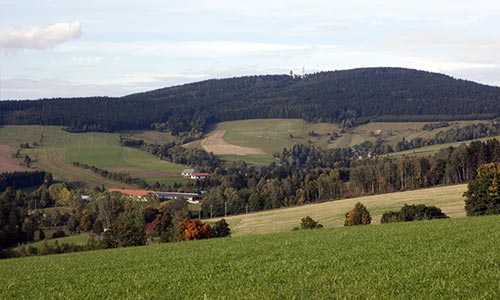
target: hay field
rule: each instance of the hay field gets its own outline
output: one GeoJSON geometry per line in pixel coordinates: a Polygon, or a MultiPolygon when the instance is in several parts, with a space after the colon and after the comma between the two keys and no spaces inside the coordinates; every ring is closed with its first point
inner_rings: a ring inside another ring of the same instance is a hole
{"type": "MultiPolygon", "coordinates": [[[[463,194],[466,190],[466,184],[449,186],[369,196],[327,202],[316,204],[310,204],[302,206],[257,212],[244,215],[229,216],[227,220],[230,225],[234,236],[238,236],[252,234],[262,234],[276,232],[290,231],[294,227],[300,225],[300,219],[306,216],[310,216],[315,220],[327,227],[335,227],[342,226],[345,219],[345,213],[354,207],[355,203],[360,202],[364,204],[368,209],[372,217],[372,224],[379,224],[382,214],[389,210],[397,210],[405,204],[420,204],[433,205],[441,208],[444,213],[453,218],[458,218],[465,217],[464,200],[463,194]]],[[[214,222],[221,218],[215,218],[207,221],[214,222]]]]}
{"type": "Polygon", "coordinates": [[[209,134],[206,138],[201,141],[201,145],[204,150],[219,155],[264,155],[265,153],[261,150],[257,148],[245,147],[235,145],[227,143],[224,139],[224,136],[227,130],[215,130],[209,134]]]}
{"type": "Polygon", "coordinates": [[[24,166],[20,165],[20,161],[14,159],[12,155],[13,155],[14,151],[10,146],[4,145],[0,145],[0,173],[4,172],[23,171],[29,171],[30,169],[24,166]]]}

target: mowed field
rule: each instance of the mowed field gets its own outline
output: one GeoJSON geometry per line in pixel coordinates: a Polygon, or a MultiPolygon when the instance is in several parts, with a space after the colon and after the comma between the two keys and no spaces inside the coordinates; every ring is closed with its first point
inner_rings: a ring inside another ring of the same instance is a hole
{"type": "MultiPolygon", "coordinates": [[[[460,185],[456,185],[377,195],[312,204],[288,208],[277,209],[227,217],[226,219],[230,225],[233,236],[238,236],[252,234],[262,234],[276,232],[290,231],[292,228],[300,225],[300,220],[304,217],[309,216],[326,227],[337,227],[342,226],[345,219],[345,213],[354,207],[355,203],[360,202],[366,206],[372,217],[372,224],[379,224],[383,213],[390,210],[398,210],[405,204],[421,204],[437,206],[451,218],[458,218],[465,217],[464,200],[463,194],[468,187],[464,184],[460,185]]],[[[220,218],[205,220],[212,223],[220,219],[220,218]]]]}
{"type": "MultiPolygon", "coordinates": [[[[119,143],[119,136],[115,133],[69,133],[56,126],[2,126],[0,130],[0,144],[15,149],[19,149],[19,144],[28,142],[31,146],[34,141],[40,145],[29,149],[21,149],[22,156],[29,155],[33,162],[31,167],[52,172],[56,179],[73,182],[80,182],[83,186],[91,188],[97,186],[133,188],[129,185],[102,177],[90,171],[76,167],[70,164],[74,161],[96,166],[110,171],[130,173],[132,177],[142,178],[151,184],[157,181],[167,184],[183,180],[180,173],[186,166],[169,163],[145,152],[136,149],[121,147],[119,143]]],[[[159,134],[140,132],[134,135],[159,140],[159,134]]]]}
{"type": "Polygon", "coordinates": [[[6,145],[0,145],[0,173],[4,172],[25,171],[29,171],[30,169],[24,166],[20,165],[20,161],[14,159],[12,155],[14,151],[13,150],[12,148],[6,145]]]}
{"type": "Polygon", "coordinates": [[[230,160],[242,159],[250,163],[269,162],[273,161],[272,155],[277,152],[281,152],[285,147],[289,148],[294,144],[313,144],[326,149],[351,147],[366,141],[374,142],[380,138],[392,146],[404,138],[408,140],[414,139],[419,137],[428,138],[434,137],[437,133],[453,128],[466,126],[475,123],[486,123],[490,121],[464,121],[450,122],[450,126],[431,130],[423,130],[424,125],[430,122],[373,122],[350,129],[342,131],[338,124],[322,123],[307,123],[299,119],[258,119],[254,120],[248,120],[225,122],[217,124],[204,140],[187,145],[193,147],[200,147],[230,160]]]}
{"type": "Polygon", "coordinates": [[[500,246],[500,216],[489,216],[380,225],[331,228],[177,243],[5,260],[0,260],[0,299],[179,299],[420,299],[497,299],[500,294],[500,246]]]}

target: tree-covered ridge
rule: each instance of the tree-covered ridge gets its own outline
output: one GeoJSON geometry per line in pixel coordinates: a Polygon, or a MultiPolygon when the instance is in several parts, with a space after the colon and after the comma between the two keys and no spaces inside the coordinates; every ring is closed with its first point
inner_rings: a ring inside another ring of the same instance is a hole
{"type": "Polygon", "coordinates": [[[301,118],[308,121],[343,122],[346,126],[371,120],[428,121],[458,119],[483,119],[500,115],[500,88],[457,79],[440,74],[401,68],[363,68],[351,70],[324,72],[308,75],[304,78],[295,78],[285,75],[252,76],[223,79],[216,79],[140,93],[118,98],[101,97],[58,99],[45,99],[34,101],[0,101],[0,124],[38,124],[67,126],[71,131],[107,131],[153,128],[170,130],[175,134],[182,132],[203,131],[211,124],[224,121],[261,118],[301,118]]]}

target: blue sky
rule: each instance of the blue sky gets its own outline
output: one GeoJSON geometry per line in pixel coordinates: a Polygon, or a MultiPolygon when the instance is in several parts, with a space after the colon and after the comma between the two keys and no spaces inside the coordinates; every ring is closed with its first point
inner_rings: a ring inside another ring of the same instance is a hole
{"type": "Polygon", "coordinates": [[[103,0],[70,1],[42,0],[31,1],[15,0],[0,0],[0,47],[1,99],[36,99],[46,97],[91,96],[99,95],[116,96],[211,78],[220,78],[258,74],[285,74],[292,70],[300,73],[303,66],[307,73],[319,71],[381,66],[398,66],[444,73],[459,78],[500,86],[500,1],[401,1],[276,0],[230,1],[222,0],[200,1],[125,1],[103,0]]]}

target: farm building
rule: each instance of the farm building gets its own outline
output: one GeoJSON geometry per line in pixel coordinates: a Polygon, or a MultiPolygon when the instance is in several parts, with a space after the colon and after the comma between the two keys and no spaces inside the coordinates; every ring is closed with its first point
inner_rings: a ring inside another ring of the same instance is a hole
{"type": "Polygon", "coordinates": [[[199,203],[200,198],[201,200],[201,195],[197,193],[186,193],[166,192],[154,192],[158,197],[161,200],[167,200],[183,198],[187,200],[187,202],[192,203],[199,203]]]}
{"type": "Polygon", "coordinates": [[[204,179],[209,178],[212,176],[208,173],[192,173],[190,177],[190,179],[204,179]]]}
{"type": "Polygon", "coordinates": [[[138,199],[142,199],[147,195],[151,193],[155,193],[153,191],[143,190],[133,190],[125,189],[111,188],[107,190],[109,191],[107,192],[118,192],[127,195],[137,197],[138,199]]]}
{"type": "Polygon", "coordinates": [[[187,169],[183,170],[181,174],[183,177],[190,178],[191,176],[195,171],[194,169],[187,169]]]}
{"type": "Polygon", "coordinates": [[[112,188],[107,191],[112,192],[119,192],[123,194],[136,197],[141,200],[147,195],[151,193],[151,194],[155,195],[162,201],[170,200],[175,199],[186,199],[187,202],[192,203],[198,203],[201,198],[201,195],[197,193],[189,193],[167,192],[162,192],[143,190],[132,190],[112,188]]]}

